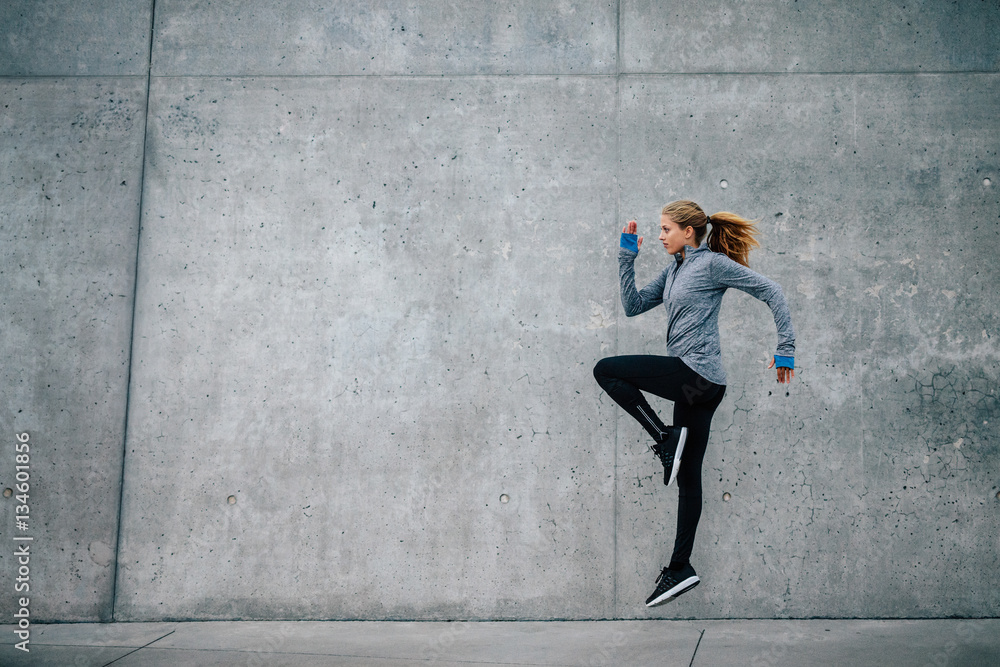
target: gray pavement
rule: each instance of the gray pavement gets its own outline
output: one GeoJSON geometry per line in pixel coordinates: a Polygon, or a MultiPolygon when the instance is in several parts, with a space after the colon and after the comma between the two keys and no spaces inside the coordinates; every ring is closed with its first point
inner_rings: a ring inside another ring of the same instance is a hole
{"type": "Polygon", "coordinates": [[[750,665],[755,667],[787,665],[971,666],[1000,664],[1000,619],[946,620],[710,620],[458,622],[307,621],[130,623],[33,625],[27,654],[13,646],[14,626],[3,626],[0,664],[7,666],[65,665],[75,667],[189,665],[295,666],[330,665],[374,666],[425,665],[574,665],[750,665]]]}

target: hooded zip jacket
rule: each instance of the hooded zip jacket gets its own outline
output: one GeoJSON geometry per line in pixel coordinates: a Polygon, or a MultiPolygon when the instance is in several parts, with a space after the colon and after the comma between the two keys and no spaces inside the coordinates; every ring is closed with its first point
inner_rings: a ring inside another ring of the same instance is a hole
{"type": "MultiPolygon", "coordinates": [[[[737,288],[766,303],[772,311],[778,334],[776,356],[793,357],[795,348],[793,328],[787,303],[781,287],[776,283],[720,253],[713,252],[704,244],[697,248],[685,247],[685,256],[675,255],[675,261],[666,267],[657,278],[640,290],[635,288],[634,265],[637,252],[624,247],[619,250],[619,270],[622,302],[626,315],[630,317],[643,313],[661,304],[666,307],[668,318],[666,340],[668,354],[679,358],[690,368],[709,381],[722,385],[726,384],[726,374],[722,364],[718,317],[723,295],[729,287],[737,288]]],[[[628,235],[623,234],[623,246],[628,235]]]]}

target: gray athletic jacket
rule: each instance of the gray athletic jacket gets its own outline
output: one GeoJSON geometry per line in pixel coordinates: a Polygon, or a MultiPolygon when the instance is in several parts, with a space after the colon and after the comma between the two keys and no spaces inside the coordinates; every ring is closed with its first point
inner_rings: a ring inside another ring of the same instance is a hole
{"type": "Polygon", "coordinates": [[[723,295],[729,287],[739,289],[766,303],[772,310],[778,334],[777,356],[794,357],[794,332],[787,303],[781,288],[778,284],[722,254],[713,252],[704,244],[699,248],[685,247],[686,256],[681,263],[679,253],[659,276],[639,291],[635,288],[634,263],[637,253],[622,247],[619,253],[621,296],[626,315],[632,317],[664,303],[668,316],[666,340],[668,355],[680,358],[686,365],[709,381],[723,386],[726,382],[726,374],[722,364],[718,317],[723,295]]]}

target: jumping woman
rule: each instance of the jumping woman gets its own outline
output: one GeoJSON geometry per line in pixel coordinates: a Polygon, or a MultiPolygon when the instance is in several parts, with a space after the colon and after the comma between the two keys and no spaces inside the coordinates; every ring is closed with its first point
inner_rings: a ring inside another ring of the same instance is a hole
{"type": "Polygon", "coordinates": [[[794,333],[786,300],[779,285],[747,267],[749,250],[759,246],[753,222],[724,211],[709,217],[695,202],[683,200],[667,204],[661,211],[659,240],[674,259],[653,281],[637,292],[633,265],[643,239],[637,236],[637,223],[631,220],[622,231],[619,264],[621,297],[626,315],[634,317],[663,303],[666,310],[666,343],[668,356],[636,355],[611,357],[600,360],[594,370],[595,378],[608,395],[645,428],[655,443],[650,446],[664,467],[664,484],[668,486],[676,479],[679,491],[677,527],[671,562],[662,570],[645,605],[651,607],[670,601],[701,583],[689,561],[702,506],[701,467],[708,442],[711,420],[725,393],[726,377],[722,366],[718,316],[724,292],[733,286],[768,304],[773,314],[778,334],[777,350],[768,368],[777,367],[777,382],[790,382],[794,374],[794,333]],[[665,426],[643,396],[644,391],[674,402],[673,426],[665,426]]]}

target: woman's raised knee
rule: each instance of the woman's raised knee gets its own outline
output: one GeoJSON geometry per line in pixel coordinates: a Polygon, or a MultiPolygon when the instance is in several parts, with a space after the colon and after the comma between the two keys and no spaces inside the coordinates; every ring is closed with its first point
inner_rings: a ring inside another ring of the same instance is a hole
{"type": "Polygon", "coordinates": [[[597,363],[594,367],[593,372],[595,379],[600,383],[602,378],[609,377],[608,368],[610,364],[609,358],[604,358],[597,362],[597,363]]]}

